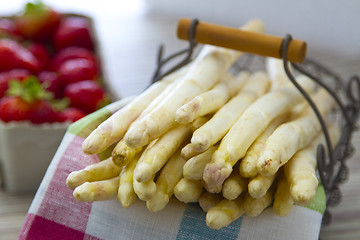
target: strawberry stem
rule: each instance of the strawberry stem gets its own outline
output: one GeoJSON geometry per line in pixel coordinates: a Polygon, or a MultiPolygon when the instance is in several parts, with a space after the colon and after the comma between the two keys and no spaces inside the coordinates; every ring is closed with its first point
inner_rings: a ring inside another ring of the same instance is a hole
{"type": "Polygon", "coordinates": [[[50,100],[54,98],[53,97],[52,93],[48,92],[49,91],[44,90],[39,80],[34,76],[30,76],[25,79],[21,81],[14,79],[15,80],[10,80],[9,84],[9,88],[7,92],[7,95],[14,96],[19,96],[25,101],[29,103],[32,103],[40,99],[46,100],[50,100]]]}
{"type": "Polygon", "coordinates": [[[57,111],[62,111],[68,108],[70,104],[70,100],[67,98],[63,98],[61,99],[54,99],[50,100],[50,103],[53,108],[57,111]]]}
{"type": "Polygon", "coordinates": [[[27,15],[37,15],[42,16],[46,11],[46,5],[41,2],[43,1],[37,0],[35,1],[26,3],[25,8],[24,14],[27,15]]]}

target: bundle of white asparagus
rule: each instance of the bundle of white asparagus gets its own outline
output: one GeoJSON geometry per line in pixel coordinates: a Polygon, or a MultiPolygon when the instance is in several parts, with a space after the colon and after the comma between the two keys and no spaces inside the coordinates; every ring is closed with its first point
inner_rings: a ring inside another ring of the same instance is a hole
{"type": "MultiPolygon", "coordinates": [[[[316,146],[324,141],[320,125],[312,110],[297,89],[287,80],[278,59],[268,59],[267,71],[251,73],[243,71],[235,75],[229,73],[229,68],[242,54],[236,51],[212,46],[204,46],[197,58],[186,66],[154,84],[128,104],[98,126],[86,139],[83,144],[83,151],[87,154],[97,154],[103,152],[116,143],[110,158],[70,174],[67,179],[67,186],[74,190],[73,195],[79,201],[99,201],[116,198],[123,207],[128,207],[138,198],[146,202],[147,209],[152,212],[162,210],[173,195],[181,202],[198,202],[206,214],[206,222],[209,227],[217,229],[228,225],[244,214],[257,217],[267,206],[272,206],[275,213],[281,216],[287,216],[294,204],[303,205],[309,204],[314,197],[318,186],[316,171],[316,146]]],[[[326,117],[334,108],[334,100],[323,90],[318,90],[313,82],[304,76],[298,76],[298,82],[312,97],[322,115],[326,117]]],[[[242,27],[247,31],[264,32],[263,22],[257,20],[253,20],[242,27]]],[[[328,121],[328,127],[333,143],[337,142],[339,135],[339,126],[328,121]]]]}

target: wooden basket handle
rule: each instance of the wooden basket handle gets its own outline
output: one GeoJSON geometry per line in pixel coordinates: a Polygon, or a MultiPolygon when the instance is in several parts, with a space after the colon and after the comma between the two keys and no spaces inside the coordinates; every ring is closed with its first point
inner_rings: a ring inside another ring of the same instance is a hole
{"type": "MultiPolygon", "coordinates": [[[[246,31],[235,28],[227,27],[204,22],[198,22],[195,31],[195,38],[196,42],[200,43],[213,45],[250,53],[277,58],[282,58],[281,53],[283,38],[275,36],[251,32],[246,31]]],[[[290,43],[288,50],[288,60],[292,62],[301,62],[305,59],[306,51],[306,42],[294,39],[290,43]]],[[[183,18],[178,21],[177,34],[178,38],[184,40],[189,40],[189,30],[192,19],[183,18]]]]}

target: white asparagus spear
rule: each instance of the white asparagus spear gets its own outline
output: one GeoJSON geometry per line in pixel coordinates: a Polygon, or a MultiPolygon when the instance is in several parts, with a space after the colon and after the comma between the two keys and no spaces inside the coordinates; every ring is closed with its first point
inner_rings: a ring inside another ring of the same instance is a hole
{"type": "Polygon", "coordinates": [[[155,144],[145,152],[143,154],[139,162],[136,167],[134,174],[134,178],[139,182],[145,182],[149,180],[162,168],[168,160],[175,152],[185,140],[189,138],[191,134],[191,128],[189,124],[185,125],[179,125],[167,132],[157,140],[155,144]]]}
{"type": "MultiPolygon", "coordinates": [[[[205,124],[193,133],[191,140],[192,146],[199,152],[203,152],[211,146],[223,138],[228,131],[236,121],[241,115],[244,110],[253,102],[267,91],[270,85],[270,81],[266,74],[259,72],[252,75],[248,80],[248,81],[239,94],[234,97],[226,104],[205,124]]],[[[241,76],[246,77],[246,72],[241,76]]]]}
{"type": "Polygon", "coordinates": [[[119,176],[119,181],[118,196],[117,194],[118,200],[122,206],[126,208],[133,204],[136,200],[136,196],[133,185],[133,176],[134,170],[139,159],[141,155],[141,152],[138,152],[133,158],[126,166],[124,166],[119,176]]]}
{"type": "MultiPolygon", "coordinates": [[[[121,166],[125,165],[130,162],[135,155],[143,149],[143,147],[133,148],[127,146],[124,140],[125,139],[121,139],[114,149],[112,153],[112,159],[115,164],[119,166],[121,166]]],[[[191,123],[191,128],[193,131],[200,127],[201,126],[206,122],[208,121],[209,117],[204,116],[196,119],[191,123]]],[[[198,153],[196,152],[192,154],[196,155],[198,153]]],[[[147,109],[143,112],[144,113],[145,113],[147,109]]]]}
{"type": "MultiPolygon", "coordinates": [[[[318,185],[317,174],[316,176],[317,156],[317,148],[319,144],[323,144],[326,148],[324,136],[322,133],[307,146],[296,153],[295,153],[293,157],[283,166],[285,175],[288,183],[290,187],[290,191],[292,198],[296,204],[302,205],[306,205],[310,203],[315,196],[318,185]]],[[[338,125],[333,123],[328,126],[329,133],[332,144],[335,145],[340,137],[340,129],[338,125]]]]}
{"type": "Polygon", "coordinates": [[[222,190],[222,194],[224,198],[229,200],[233,200],[239,197],[239,195],[246,191],[248,183],[248,179],[241,176],[238,170],[238,167],[235,166],[236,168],[226,180],[223,185],[222,190]]]}
{"type": "MultiPolygon", "coordinates": [[[[186,75],[182,78],[180,83],[159,105],[159,106],[136,124],[133,124],[125,135],[125,139],[128,146],[133,147],[137,147],[147,145],[151,140],[160,136],[173,126],[175,122],[175,113],[178,108],[196,96],[214,86],[217,82],[222,74],[229,69],[229,68],[241,54],[240,52],[213,46],[205,46],[201,51],[199,55],[194,61],[186,75]]],[[[243,27],[245,30],[252,31],[263,31],[263,24],[258,21],[253,21],[243,27]]]]}
{"type": "Polygon", "coordinates": [[[204,212],[208,212],[209,209],[217,205],[223,198],[221,194],[214,194],[206,192],[203,192],[199,198],[199,204],[202,209],[204,212]]]}
{"type": "MultiPolygon", "coordinates": [[[[268,57],[265,64],[267,73],[268,73],[270,78],[272,81],[272,89],[275,89],[283,86],[289,83],[290,80],[288,78],[283,65],[283,60],[281,59],[274,58],[268,57]]],[[[292,70],[289,62],[289,69],[292,70]]]]}
{"type": "Polygon", "coordinates": [[[203,172],[205,167],[208,162],[210,162],[212,154],[216,151],[216,147],[214,146],[209,148],[209,149],[202,153],[193,157],[187,161],[183,167],[183,174],[184,178],[190,179],[193,180],[201,180],[202,178],[203,172]]]}
{"type": "Polygon", "coordinates": [[[195,119],[201,116],[211,113],[216,112],[220,108],[234,95],[241,89],[247,79],[248,78],[243,77],[243,74],[240,74],[234,78],[228,74],[222,77],[222,81],[220,82],[211,89],[199,95],[194,98],[189,102],[185,104],[176,111],[175,120],[182,124],[190,123],[195,119]]]}
{"type": "Polygon", "coordinates": [[[116,166],[124,166],[128,164],[134,158],[136,154],[142,151],[142,147],[135,148],[131,148],[128,146],[126,144],[123,138],[118,143],[113,150],[112,155],[112,160],[116,166]]]}
{"type": "MultiPolygon", "coordinates": [[[[116,112],[106,120],[99,125],[96,129],[92,131],[90,135],[86,138],[82,145],[82,149],[84,153],[89,154],[96,154],[104,151],[110,146],[120,140],[124,135],[128,128],[134,120],[138,118],[142,112],[146,109],[151,102],[155,99],[173,82],[184,76],[188,69],[188,67],[186,66],[161,80],[153,84],[131,102],[116,112]]],[[[171,89],[172,88],[177,85],[172,85],[171,89]]]]}
{"type": "Polygon", "coordinates": [[[176,198],[180,201],[185,203],[194,202],[198,202],[199,198],[202,194],[203,190],[202,184],[200,180],[192,180],[184,178],[182,178],[176,185],[174,189],[174,194],[176,198]]]}
{"type": "MultiPolygon", "coordinates": [[[[263,132],[270,122],[278,116],[290,110],[295,105],[304,100],[304,99],[300,92],[291,84],[287,85],[287,86],[271,91],[258,99],[248,107],[222,140],[218,149],[213,155],[212,160],[205,168],[203,178],[210,192],[219,191],[225,179],[231,174],[232,168],[237,162],[240,159],[244,157],[247,150],[257,137],[263,132]]],[[[309,92],[315,89],[315,83],[307,77],[299,77],[298,82],[305,90],[309,92]]]]}
{"type": "Polygon", "coordinates": [[[202,153],[197,151],[197,150],[192,143],[188,143],[182,150],[182,156],[185,160],[189,160],[190,159],[193,157],[198,155],[202,153]]]}
{"type": "Polygon", "coordinates": [[[173,126],[175,122],[175,112],[180,106],[187,102],[200,93],[205,91],[213,86],[218,80],[219,76],[219,72],[224,72],[225,68],[225,64],[219,64],[213,56],[213,54],[209,54],[204,57],[202,62],[199,60],[194,62],[193,66],[189,71],[187,75],[183,78],[181,83],[160,103],[160,105],[140,121],[133,124],[125,135],[126,144],[132,147],[140,147],[145,145],[152,140],[160,136],[173,126]],[[212,71],[203,70],[208,68],[212,71]]]}
{"type": "MultiPolygon", "coordinates": [[[[112,158],[115,164],[119,166],[125,165],[134,157],[136,153],[142,151],[143,147],[132,148],[127,145],[124,138],[122,138],[117,144],[113,150],[112,153],[112,158]]],[[[139,121],[145,116],[158,106],[158,105],[171,91],[178,83],[180,81],[175,81],[171,83],[151,102],[134,122],[132,122],[130,126],[135,123],[139,121]]]]}
{"type": "Polygon", "coordinates": [[[191,130],[194,131],[204,125],[211,117],[211,115],[205,115],[207,116],[202,116],[198,118],[195,119],[191,124],[191,130]]]}
{"type": "Polygon", "coordinates": [[[272,134],[277,127],[286,120],[289,114],[286,113],[274,119],[259,137],[252,144],[246,153],[243,159],[241,160],[239,169],[242,176],[247,178],[251,177],[255,177],[258,173],[257,166],[257,162],[259,157],[265,146],[266,141],[268,137],[272,134]]]}
{"type": "MultiPolygon", "coordinates": [[[[145,182],[138,182],[133,174],[133,185],[134,191],[139,198],[140,199],[146,201],[151,199],[155,193],[156,191],[156,185],[154,181],[155,174],[151,178],[151,179],[145,182]]],[[[145,155],[156,143],[158,139],[155,139],[148,145],[142,153],[139,160],[138,161],[134,170],[135,173],[137,165],[142,161],[142,159],[145,155]]]]}
{"type": "MultiPolygon", "coordinates": [[[[201,153],[196,150],[192,144],[191,142],[184,147],[182,149],[181,153],[182,157],[186,160],[188,160],[193,157],[201,153]]],[[[203,116],[196,119],[191,123],[191,128],[193,132],[205,124],[211,117],[212,116],[206,115],[208,116],[203,116]]]]}
{"type": "Polygon", "coordinates": [[[113,178],[119,175],[120,172],[122,168],[119,167],[114,164],[111,158],[107,159],[90,165],[81,170],[78,171],[74,171],[69,174],[66,180],[66,184],[70,189],[74,189],[79,186],[86,182],[91,182],[109,179],[113,178]]]}
{"type": "Polygon", "coordinates": [[[114,177],[116,178],[99,181],[92,182],[88,182],[84,183],[83,184],[75,188],[73,195],[76,200],[80,202],[85,202],[102,201],[111,199],[116,198],[117,191],[119,186],[119,177],[114,177]]]}
{"type": "MultiPolygon", "coordinates": [[[[283,124],[278,127],[271,136],[267,139],[264,150],[260,156],[257,165],[259,173],[263,175],[274,175],[278,169],[282,166],[300,149],[305,147],[317,136],[321,129],[320,124],[310,106],[303,115],[292,121],[283,124]]],[[[322,116],[327,116],[329,112],[333,109],[335,103],[332,97],[324,90],[322,89],[314,96],[314,100],[322,116]]]]}
{"type": "MultiPolygon", "coordinates": [[[[301,103],[300,103],[293,107],[295,108],[291,109],[288,120],[286,121],[290,121],[295,119],[299,117],[306,111],[309,106],[308,102],[306,101],[301,103]]],[[[310,94],[310,95],[312,98],[314,93],[312,94],[310,94]]]]}
{"type": "Polygon", "coordinates": [[[133,185],[134,191],[140,200],[147,201],[149,200],[155,195],[156,191],[156,185],[153,179],[150,180],[146,182],[138,182],[134,177],[133,180],[133,185]]]}
{"type": "Polygon", "coordinates": [[[206,225],[213,229],[219,229],[223,227],[227,226],[233,222],[244,214],[244,209],[243,207],[244,201],[243,197],[240,197],[234,200],[229,200],[225,199],[223,200],[215,206],[209,209],[206,215],[206,225]]]}
{"type": "Polygon", "coordinates": [[[282,171],[281,170],[281,174],[279,176],[277,184],[277,188],[274,195],[273,209],[276,214],[282,217],[284,217],[288,215],[291,211],[294,202],[291,196],[290,191],[289,185],[282,171]]]}
{"type": "Polygon", "coordinates": [[[173,195],[175,186],[182,177],[182,169],[186,161],[181,157],[181,149],[178,149],[176,153],[172,156],[163,168],[160,173],[157,179],[156,184],[156,193],[151,199],[146,202],[147,207],[149,211],[153,212],[162,210],[168,203],[172,195],[173,195]]]}
{"type": "Polygon", "coordinates": [[[260,198],[264,196],[267,192],[275,179],[276,175],[264,176],[263,176],[259,174],[258,175],[250,179],[248,185],[248,192],[252,198],[260,198]]]}
{"type": "Polygon", "coordinates": [[[259,198],[254,198],[248,193],[245,194],[245,198],[243,207],[244,207],[245,214],[250,217],[254,217],[259,215],[263,212],[266,207],[270,206],[273,200],[274,188],[274,186],[272,186],[263,197],[259,198]]]}

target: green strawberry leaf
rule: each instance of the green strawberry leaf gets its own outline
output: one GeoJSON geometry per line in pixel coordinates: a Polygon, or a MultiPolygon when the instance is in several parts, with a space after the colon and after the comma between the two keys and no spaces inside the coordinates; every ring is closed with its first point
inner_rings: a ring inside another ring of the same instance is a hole
{"type": "Polygon", "coordinates": [[[35,1],[26,3],[24,11],[24,15],[35,16],[42,16],[47,10],[46,5],[41,2],[43,1],[37,0],[35,1]]]}
{"type": "Polygon", "coordinates": [[[33,103],[35,101],[40,99],[47,100],[51,100],[54,98],[52,93],[49,92],[44,89],[41,84],[39,80],[34,76],[30,76],[21,81],[14,79],[9,81],[9,88],[7,92],[7,95],[14,96],[19,96],[25,101],[29,103],[33,103]]]}
{"type": "Polygon", "coordinates": [[[21,95],[22,91],[21,83],[20,81],[16,79],[11,79],[13,80],[10,80],[8,84],[9,86],[8,91],[7,89],[6,95],[13,96],[17,96],[21,95]]]}
{"type": "Polygon", "coordinates": [[[55,110],[58,111],[62,111],[69,107],[70,103],[70,100],[67,98],[63,98],[61,99],[54,99],[50,100],[50,103],[55,110]]]}

